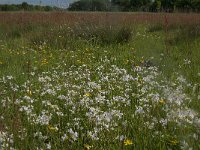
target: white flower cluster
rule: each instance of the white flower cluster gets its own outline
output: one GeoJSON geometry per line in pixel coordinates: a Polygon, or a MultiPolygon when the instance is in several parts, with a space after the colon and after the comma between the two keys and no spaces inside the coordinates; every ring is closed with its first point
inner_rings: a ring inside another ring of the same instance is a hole
{"type": "MultiPolygon", "coordinates": [[[[197,113],[187,106],[192,100],[184,91],[184,87],[189,84],[182,76],[178,77],[173,81],[169,81],[163,77],[156,67],[148,67],[136,66],[130,73],[125,69],[112,65],[109,59],[101,59],[103,60],[93,67],[85,65],[77,66],[72,66],[69,68],[64,68],[62,63],[48,72],[44,72],[40,74],[34,73],[34,77],[30,80],[21,85],[15,84],[11,77],[3,77],[0,81],[5,87],[7,95],[0,98],[0,108],[6,110],[12,110],[13,98],[8,91],[14,91],[18,93],[15,97],[14,102],[19,113],[25,122],[20,124],[26,128],[25,132],[29,139],[32,138],[37,142],[34,143],[37,148],[45,147],[47,149],[51,149],[54,143],[53,140],[60,141],[60,145],[69,144],[76,144],[77,141],[83,140],[103,140],[104,135],[111,134],[114,140],[124,140],[128,133],[122,131],[131,131],[136,129],[142,132],[147,131],[151,133],[152,139],[160,135],[159,139],[166,138],[165,131],[174,131],[189,127],[195,128],[195,133],[200,125],[200,120],[197,113]]],[[[11,137],[5,139],[4,133],[0,140],[4,147],[9,147],[14,142],[11,137]]],[[[179,137],[182,142],[189,144],[188,140],[182,137],[179,137]]],[[[192,132],[184,136],[189,136],[195,134],[192,132]]],[[[192,140],[199,140],[198,135],[192,140]]],[[[0,121],[5,122],[4,116],[0,121]]],[[[22,136],[21,132],[16,136],[22,136]]]]}

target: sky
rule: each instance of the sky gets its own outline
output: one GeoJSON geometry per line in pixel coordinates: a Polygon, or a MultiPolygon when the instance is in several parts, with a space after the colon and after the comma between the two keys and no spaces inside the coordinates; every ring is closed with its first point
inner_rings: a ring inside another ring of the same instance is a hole
{"type": "Polygon", "coordinates": [[[21,4],[22,2],[26,2],[30,4],[39,5],[41,4],[42,5],[59,6],[57,7],[68,7],[69,3],[71,3],[77,0],[0,0],[0,4],[21,4]]]}

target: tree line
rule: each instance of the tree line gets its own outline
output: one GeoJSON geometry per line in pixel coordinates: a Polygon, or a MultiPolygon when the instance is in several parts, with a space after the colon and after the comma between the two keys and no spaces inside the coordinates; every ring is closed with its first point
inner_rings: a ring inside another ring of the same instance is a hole
{"type": "MultiPolygon", "coordinates": [[[[67,10],[72,11],[135,11],[156,12],[200,12],[200,0],[79,0],[72,3],[70,4],[67,10]]],[[[57,7],[45,6],[35,5],[31,5],[25,2],[21,3],[23,4],[10,4],[12,5],[5,4],[1,4],[0,7],[0,11],[45,11],[62,10],[66,10],[57,7]]]]}
{"type": "Polygon", "coordinates": [[[200,12],[200,0],[79,0],[69,5],[69,6],[68,10],[71,11],[137,11],[156,12],[192,12],[190,11],[196,12],[200,12]]]}
{"type": "Polygon", "coordinates": [[[6,4],[0,4],[0,11],[48,11],[59,10],[60,8],[48,6],[32,5],[31,5],[26,2],[21,3],[23,4],[10,4],[12,5],[6,4]]]}

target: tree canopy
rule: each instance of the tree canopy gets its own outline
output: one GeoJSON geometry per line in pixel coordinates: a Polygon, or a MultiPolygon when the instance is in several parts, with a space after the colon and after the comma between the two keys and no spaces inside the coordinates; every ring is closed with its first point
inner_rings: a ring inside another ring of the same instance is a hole
{"type": "MultiPolygon", "coordinates": [[[[69,11],[135,11],[156,12],[161,12],[159,11],[166,12],[192,12],[190,11],[196,12],[200,12],[200,0],[79,0],[72,3],[70,4],[68,8],[69,11]]],[[[61,10],[61,8],[53,7],[49,6],[31,5],[25,2],[21,3],[23,4],[14,4],[10,5],[6,4],[1,4],[0,7],[0,11],[44,11],[61,10]]]]}
{"type": "Polygon", "coordinates": [[[180,11],[191,11],[200,12],[200,0],[80,0],[70,4],[68,10],[73,11],[147,11],[154,12],[163,11],[167,12],[180,11]]]}
{"type": "Polygon", "coordinates": [[[23,4],[10,4],[12,5],[5,4],[1,4],[0,7],[0,11],[48,11],[57,10],[60,8],[48,6],[32,5],[31,5],[26,2],[21,3],[23,4]]]}
{"type": "Polygon", "coordinates": [[[75,2],[69,6],[68,10],[79,11],[108,11],[109,9],[109,4],[110,4],[108,0],[82,0],[75,2]]]}

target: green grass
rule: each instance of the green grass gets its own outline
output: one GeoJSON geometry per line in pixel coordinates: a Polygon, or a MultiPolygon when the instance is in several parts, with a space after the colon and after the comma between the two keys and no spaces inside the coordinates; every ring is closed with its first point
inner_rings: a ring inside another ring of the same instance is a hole
{"type": "Polygon", "coordinates": [[[199,102],[200,64],[200,42],[199,29],[188,25],[186,29],[179,25],[171,27],[167,34],[159,24],[150,25],[134,24],[127,26],[120,25],[116,26],[92,26],[87,24],[76,26],[45,24],[37,24],[28,24],[22,27],[15,24],[10,28],[0,23],[0,76],[0,143],[4,149],[47,149],[51,144],[51,149],[151,149],[158,149],[162,150],[169,149],[200,149],[199,140],[199,120],[200,106],[199,102]]]}

